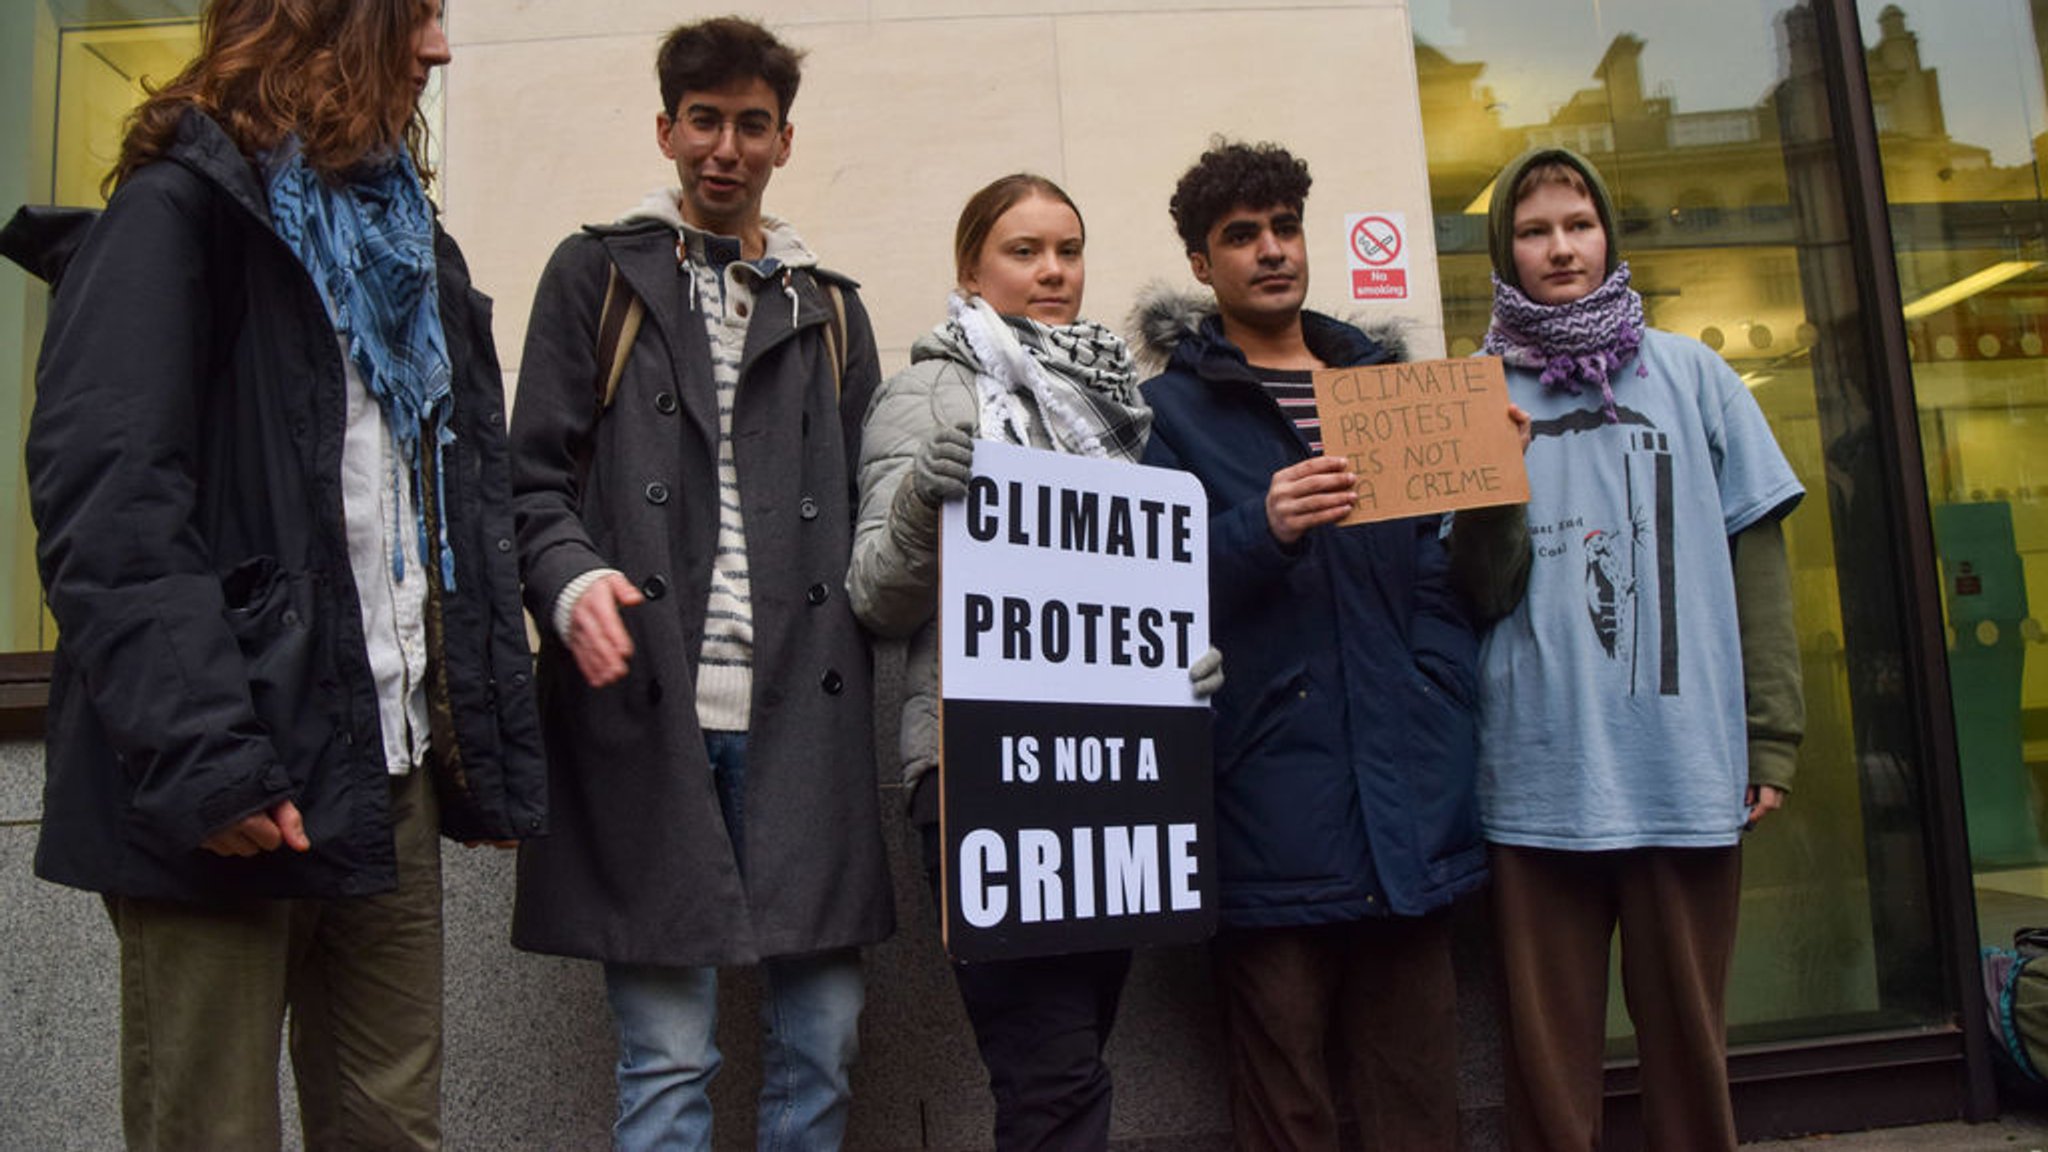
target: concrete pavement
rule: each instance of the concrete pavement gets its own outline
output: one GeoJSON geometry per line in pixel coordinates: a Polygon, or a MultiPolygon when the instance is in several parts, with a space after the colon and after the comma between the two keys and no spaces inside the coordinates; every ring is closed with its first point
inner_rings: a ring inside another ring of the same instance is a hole
{"type": "Polygon", "coordinates": [[[1744,1152],[1902,1152],[1906,1150],[1941,1150],[1945,1152],[2048,1152],[2048,1113],[2010,1113],[1986,1124],[1943,1123],[1852,1133],[1818,1135],[1800,1138],[1743,1144],[1744,1152]]]}

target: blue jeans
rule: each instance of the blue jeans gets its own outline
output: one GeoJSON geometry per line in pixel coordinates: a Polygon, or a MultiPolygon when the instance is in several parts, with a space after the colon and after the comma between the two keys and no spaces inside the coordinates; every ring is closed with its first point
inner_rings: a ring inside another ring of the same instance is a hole
{"type": "MultiPolygon", "coordinates": [[[[607,963],[605,967],[606,992],[619,1032],[618,1107],[613,1143],[620,1152],[702,1152],[711,1148],[712,1116],[707,1090],[722,1061],[716,1041],[717,971],[714,967],[677,967],[607,963]]],[[[758,1101],[757,1147],[762,1152],[830,1150],[841,1146],[850,1100],[850,1071],[858,1050],[858,1020],[865,998],[858,949],[849,948],[808,955],[775,957],[763,961],[762,1050],[763,1083],[758,1101]]],[[[706,733],[722,809],[735,845],[743,845],[745,734],[706,733]]]]}

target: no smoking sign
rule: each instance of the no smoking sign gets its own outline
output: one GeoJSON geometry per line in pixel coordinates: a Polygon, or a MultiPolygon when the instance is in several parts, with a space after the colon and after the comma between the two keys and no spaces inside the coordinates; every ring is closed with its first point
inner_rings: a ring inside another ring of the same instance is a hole
{"type": "Polygon", "coordinates": [[[1405,235],[1405,214],[1397,212],[1374,212],[1348,215],[1346,219],[1347,255],[1353,300],[1402,300],[1408,297],[1407,273],[1408,257],[1405,235]]]}

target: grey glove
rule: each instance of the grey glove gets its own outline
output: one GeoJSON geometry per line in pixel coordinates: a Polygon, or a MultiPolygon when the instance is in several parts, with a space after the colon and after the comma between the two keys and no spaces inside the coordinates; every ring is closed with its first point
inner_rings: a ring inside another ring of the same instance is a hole
{"type": "Polygon", "coordinates": [[[934,427],[919,444],[914,457],[909,483],[921,501],[934,509],[945,501],[965,497],[972,470],[974,440],[968,430],[940,424],[934,427]]]}
{"type": "Polygon", "coordinates": [[[1211,646],[1189,666],[1189,676],[1194,694],[1197,698],[1205,700],[1215,695],[1225,683],[1220,650],[1211,646]]]}
{"type": "Polygon", "coordinates": [[[891,531],[899,546],[909,554],[928,557],[936,553],[940,507],[946,500],[964,498],[971,473],[974,440],[967,430],[947,425],[934,426],[917,445],[908,476],[899,484],[892,502],[891,531]]]}

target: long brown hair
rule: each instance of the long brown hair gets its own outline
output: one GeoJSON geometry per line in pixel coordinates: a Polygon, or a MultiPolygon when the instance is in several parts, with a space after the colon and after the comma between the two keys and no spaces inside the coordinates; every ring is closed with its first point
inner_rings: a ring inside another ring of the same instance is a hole
{"type": "Polygon", "coordinates": [[[187,108],[197,108],[218,121],[245,155],[254,156],[296,132],[309,165],[329,177],[402,140],[424,176],[424,128],[414,85],[414,39],[424,22],[436,15],[439,0],[212,0],[202,19],[200,52],[179,75],[150,93],[129,117],[119,159],[103,186],[109,189],[166,151],[187,108]]]}

